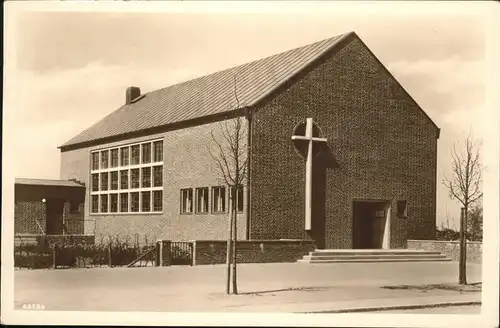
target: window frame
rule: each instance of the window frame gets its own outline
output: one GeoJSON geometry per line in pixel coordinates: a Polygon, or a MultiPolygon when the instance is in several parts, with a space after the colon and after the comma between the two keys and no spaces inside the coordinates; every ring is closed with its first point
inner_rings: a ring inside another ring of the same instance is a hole
{"type": "MultiPolygon", "coordinates": [[[[236,189],[235,197],[236,205],[236,212],[239,213],[243,213],[245,209],[245,199],[244,186],[242,185],[237,186],[239,187],[231,186],[229,190],[236,189]],[[238,200],[238,191],[241,191],[242,204],[241,205],[241,211],[239,208],[240,203],[238,200]]],[[[229,196],[230,196],[229,194],[228,198],[229,200],[229,196]]]]}
{"type": "Polygon", "coordinates": [[[185,215],[189,215],[194,213],[194,193],[193,188],[184,188],[180,189],[180,214],[185,215]],[[184,192],[187,192],[187,195],[191,194],[191,210],[189,211],[184,211],[185,207],[184,198],[184,192]]]}
{"type": "Polygon", "coordinates": [[[210,206],[212,215],[213,214],[222,214],[227,213],[228,207],[227,209],[228,201],[227,192],[228,188],[227,187],[222,185],[223,186],[212,186],[211,191],[211,206],[210,206]],[[215,209],[216,203],[215,197],[216,195],[216,190],[223,190],[223,193],[219,193],[219,197],[221,194],[223,195],[223,210],[220,211],[215,209]]]}
{"type": "Polygon", "coordinates": [[[164,179],[165,175],[164,162],[155,162],[153,156],[153,150],[156,142],[164,143],[163,138],[144,141],[91,150],[90,153],[89,174],[91,182],[91,188],[89,188],[90,200],[96,195],[98,200],[97,211],[93,211],[92,204],[89,207],[89,214],[93,216],[100,215],[128,215],[163,214],[163,201],[161,205],[157,203],[155,208],[154,203],[154,195],[159,196],[155,192],[160,191],[162,200],[164,196],[164,179]],[[139,211],[132,213],[132,193],[139,193],[139,211]],[[149,207],[150,211],[142,211],[143,207],[143,192],[149,192],[150,197],[149,202],[149,207]],[[161,181],[157,180],[156,186],[154,186],[154,179],[153,175],[154,167],[161,167],[162,175],[161,181]],[[132,164],[132,147],[139,146],[139,155],[138,164],[132,164]],[[139,171],[138,188],[132,188],[132,171],[136,169],[139,171]],[[144,148],[149,148],[149,158],[149,163],[143,163],[142,156],[143,144],[150,144],[144,148]],[[111,194],[117,194],[117,212],[111,212],[111,194]],[[107,195],[107,212],[101,212],[101,195],[107,195]],[[149,171],[149,187],[143,187],[143,169],[146,168],[144,171],[149,171]],[[101,189],[101,175],[107,175],[107,181],[108,187],[106,191],[101,189]],[[101,154],[107,152],[108,164],[106,168],[102,168],[101,163],[101,154]],[[118,152],[118,166],[111,166],[111,154],[118,152]],[[127,212],[122,211],[122,194],[127,194],[127,212]],[[92,189],[92,177],[97,173],[98,181],[97,191],[92,189]],[[112,189],[112,175],[118,175],[118,189],[112,189]],[[127,183],[126,188],[122,188],[122,172],[126,172],[127,183]],[[99,166],[95,170],[94,159],[99,157],[99,166]],[[122,158],[123,154],[127,158],[122,158]]]}
{"type": "Polygon", "coordinates": [[[407,200],[400,199],[402,200],[397,200],[396,205],[396,216],[400,218],[407,218],[408,216],[407,214],[408,204],[407,200]],[[401,214],[400,210],[401,208],[399,207],[402,207],[403,211],[401,214]]]}
{"type": "Polygon", "coordinates": [[[202,215],[211,213],[210,212],[210,188],[208,187],[199,187],[195,189],[195,208],[194,210],[195,214],[202,214],[202,215]],[[205,190],[207,194],[207,198],[206,196],[207,201],[205,207],[206,207],[206,211],[198,211],[198,193],[203,190],[205,190]]]}

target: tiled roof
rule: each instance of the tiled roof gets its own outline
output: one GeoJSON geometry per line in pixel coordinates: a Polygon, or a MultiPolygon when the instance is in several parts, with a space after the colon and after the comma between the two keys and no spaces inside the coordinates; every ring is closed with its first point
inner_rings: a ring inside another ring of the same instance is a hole
{"type": "Polygon", "coordinates": [[[136,102],[121,107],[61,146],[63,148],[68,146],[126,134],[230,111],[236,109],[235,92],[235,80],[237,94],[241,109],[255,104],[334,46],[338,44],[343,35],[334,37],[235,67],[151,92],[146,93],[144,97],[136,102]]]}
{"type": "Polygon", "coordinates": [[[30,185],[52,186],[77,187],[81,187],[83,188],[84,186],[74,181],[64,180],[41,179],[22,178],[16,178],[15,180],[15,184],[30,185]]]}

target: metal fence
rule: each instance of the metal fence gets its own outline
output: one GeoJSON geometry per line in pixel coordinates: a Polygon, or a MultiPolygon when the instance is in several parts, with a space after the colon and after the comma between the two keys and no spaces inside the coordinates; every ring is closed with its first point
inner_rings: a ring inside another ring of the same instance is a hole
{"type": "Polygon", "coordinates": [[[118,242],[103,244],[76,244],[63,242],[50,244],[40,243],[20,243],[14,247],[14,259],[15,267],[20,268],[29,268],[33,269],[42,268],[61,268],[65,267],[74,268],[87,268],[107,266],[107,267],[126,266],[154,266],[156,261],[155,250],[156,245],[134,246],[118,242]]]}
{"type": "Polygon", "coordinates": [[[170,247],[171,265],[192,265],[193,261],[193,242],[171,242],[170,247]]]}

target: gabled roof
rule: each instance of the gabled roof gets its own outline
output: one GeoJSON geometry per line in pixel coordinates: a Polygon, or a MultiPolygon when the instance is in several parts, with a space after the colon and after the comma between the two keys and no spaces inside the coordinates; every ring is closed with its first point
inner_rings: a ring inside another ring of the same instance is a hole
{"type": "Polygon", "coordinates": [[[84,186],[83,185],[71,180],[62,180],[42,179],[20,178],[16,178],[15,180],[15,184],[22,185],[30,185],[49,186],[70,187],[79,187],[84,188],[84,186]]]}
{"type": "Polygon", "coordinates": [[[239,109],[252,106],[269,94],[335,46],[351,32],[258,60],[175,85],[147,93],[137,101],[121,107],[62,145],[60,149],[106,138],[118,136],[208,116],[232,111],[236,109],[235,88],[236,81],[236,93],[240,104],[239,109]]]}

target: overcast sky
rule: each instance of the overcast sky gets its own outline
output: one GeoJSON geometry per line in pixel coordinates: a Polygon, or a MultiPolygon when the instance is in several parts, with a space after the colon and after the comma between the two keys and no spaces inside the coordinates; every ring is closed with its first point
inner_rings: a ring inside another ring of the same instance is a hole
{"type": "Polygon", "coordinates": [[[59,178],[59,151],[57,147],[124,103],[126,86],[136,85],[146,92],[350,31],[355,31],[395,76],[441,129],[438,156],[438,222],[458,217],[458,207],[440,183],[444,174],[449,174],[450,148],[454,141],[463,139],[471,127],[477,138],[481,138],[481,113],[484,109],[484,38],[481,17],[471,12],[444,14],[432,10],[416,12],[410,15],[395,14],[397,10],[351,13],[323,10],[316,12],[294,13],[175,13],[30,11],[11,15],[6,36],[11,54],[6,78],[7,88],[4,112],[8,111],[17,136],[11,140],[14,149],[15,177],[59,178]]]}

